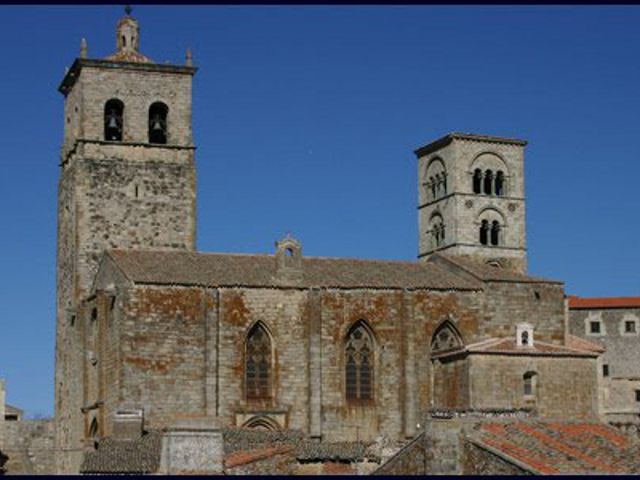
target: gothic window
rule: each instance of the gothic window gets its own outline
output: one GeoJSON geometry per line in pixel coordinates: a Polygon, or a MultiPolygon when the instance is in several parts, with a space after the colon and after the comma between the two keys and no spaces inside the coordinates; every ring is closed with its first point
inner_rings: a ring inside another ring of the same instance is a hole
{"type": "Polygon", "coordinates": [[[531,372],[526,372],[523,376],[523,394],[526,396],[532,396],[536,395],[536,384],[537,376],[536,372],[529,371],[531,372]]]}
{"type": "Polygon", "coordinates": [[[504,194],[504,173],[500,170],[496,173],[495,184],[495,195],[499,196],[503,196],[504,194]]]}
{"type": "Polygon", "coordinates": [[[482,172],[479,168],[474,171],[473,178],[473,192],[476,194],[480,194],[482,191],[482,172]]]}
{"type": "Polygon", "coordinates": [[[374,344],[372,336],[366,327],[363,322],[359,322],[353,326],[347,336],[345,347],[345,389],[347,401],[369,401],[373,399],[374,350],[374,344]]]}
{"type": "Polygon", "coordinates": [[[104,112],[104,139],[108,141],[122,141],[123,135],[123,123],[124,105],[119,99],[112,99],[106,102],[104,112]]]}
{"type": "Polygon", "coordinates": [[[489,195],[493,194],[492,193],[493,173],[491,170],[490,170],[486,170],[484,176],[484,194],[489,195]]]}
{"type": "Polygon", "coordinates": [[[271,398],[271,369],[272,349],[270,336],[262,325],[258,323],[248,332],[246,343],[245,376],[246,399],[267,399],[271,398]]]}
{"type": "Polygon", "coordinates": [[[492,223],[491,230],[491,245],[495,246],[499,245],[500,230],[501,228],[499,222],[494,220],[492,223]]]}
{"type": "Polygon", "coordinates": [[[163,102],[155,102],[150,106],[149,111],[148,126],[149,130],[148,134],[149,138],[149,143],[160,144],[167,144],[167,122],[168,108],[163,102]]]}
{"type": "Polygon", "coordinates": [[[454,325],[450,321],[446,320],[437,328],[432,338],[431,345],[431,354],[445,351],[449,351],[459,349],[463,347],[463,343],[460,335],[454,325]]]}
{"type": "Polygon", "coordinates": [[[479,232],[479,238],[480,242],[483,246],[488,244],[488,240],[489,222],[486,220],[482,220],[479,232]]]}

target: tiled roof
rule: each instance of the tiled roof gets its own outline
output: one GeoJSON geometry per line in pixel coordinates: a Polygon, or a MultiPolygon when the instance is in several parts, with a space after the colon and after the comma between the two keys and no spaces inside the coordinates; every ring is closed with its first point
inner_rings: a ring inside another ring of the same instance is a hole
{"type": "Polygon", "coordinates": [[[108,438],[100,440],[98,449],[86,453],[80,471],[82,473],[154,473],[159,469],[161,446],[161,432],[150,432],[135,440],[119,440],[108,438]]]}
{"type": "Polygon", "coordinates": [[[447,260],[472,275],[476,278],[483,281],[509,282],[528,283],[550,283],[561,284],[564,282],[521,274],[505,268],[496,267],[480,261],[474,260],[470,258],[456,255],[450,255],[441,253],[437,253],[431,256],[430,262],[437,261],[438,257],[447,260]]]}
{"type": "Polygon", "coordinates": [[[569,304],[569,309],[601,309],[624,308],[640,308],[640,297],[597,297],[583,298],[576,296],[568,296],[569,304]]]}
{"type": "Polygon", "coordinates": [[[21,415],[23,414],[23,410],[11,405],[7,404],[5,404],[5,414],[12,414],[21,415]]]}
{"type": "Polygon", "coordinates": [[[534,342],[533,346],[518,346],[514,338],[490,338],[479,342],[465,346],[464,348],[445,352],[441,354],[434,353],[432,357],[445,357],[451,355],[458,355],[465,352],[472,353],[498,354],[509,355],[527,355],[550,356],[584,356],[591,357],[599,355],[599,351],[593,349],[575,347],[568,345],[563,346],[537,341],[534,342]]]}
{"type": "Polygon", "coordinates": [[[596,352],[601,353],[605,351],[604,347],[600,345],[582,338],[569,334],[567,337],[566,345],[571,348],[596,352]]]}
{"type": "MultiPolygon", "coordinates": [[[[159,251],[113,250],[108,253],[125,275],[134,283],[218,286],[242,286],[265,287],[275,286],[276,262],[274,255],[225,254],[178,251],[159,251]]],[[[476,290],[481,288],[478,282],[450,272],[438,265],[427,263],[336,258],[302,257],[303,278],[298,285],[302,287],[375,288],[410,288],[444,290],[476,290]]]]}
{"type": "Polygon", "coordinates": [[[153,63],[153,61],[149,58],[139,52],[131,51],[119,51],[109,56],[105,57],[105,60],[117,62],[142,63],[153,63]]]}
{"type": "Polygon", "coordinates": [[[276,455],[286,454],[291,452],[296,447],[290,446],[268,446],[266,447],[253,449],[248,451],[239,451],[226,455],[224,459],[224,463],[225,469],[229,469],[270,458],[276,455]]]}
{"type": "Polygon", "coordinates": [[[470,436],[472,442],[537,474],[607,474],[640,473],[639,450],[638,443],[614,428],[597,422],[562,422],[528,420],[513,422],[488,422],[480,424],[470,436]]]}

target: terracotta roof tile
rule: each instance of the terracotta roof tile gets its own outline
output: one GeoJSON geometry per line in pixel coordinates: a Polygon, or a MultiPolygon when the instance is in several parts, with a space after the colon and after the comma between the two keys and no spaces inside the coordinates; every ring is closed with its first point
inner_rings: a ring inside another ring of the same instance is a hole
{"type": "Polygon", "coordinates": [[[541,473],[580,474],[612,474],[640,472],[640,463],[638,459],[638,444],[612,427],[596,422],[573,422],[530,420],[513,422],[489,422],[480,424],[471,436],[471,440],[475,443],[484,446],[506,458],[515,460],[528,467],[532,472],[541,473]]]}
{"type": "Polygon", "coordinates": [[[601,309],[624,308],[640,308],[640,297],[588,297],[568,296],[569,304],[569,309],[601,309]]]}
{"type": "Polygon", "coordinates": [[[605,351],[605,348],[600,345],[585,339],[569,334],[566,342],[567,347],[576,349],[596,352],[601,353],[605,351]]]}
{"type": "MultiPolygon", "coordinates": [[[[114,250],[107,253],[128,278],[135,283],[219,286],[238,286],[275,287],[276,261],[273,255],[222,254],[179,251],[158,251],[114,250]]],[[[450,272],[438,265],[426,263],[335,258],[302,257],[303,278],[298,286],[303,287],[372,288],[419,288],[439,290],[477,290],[482,287],[478,282],[450,272]]]]}

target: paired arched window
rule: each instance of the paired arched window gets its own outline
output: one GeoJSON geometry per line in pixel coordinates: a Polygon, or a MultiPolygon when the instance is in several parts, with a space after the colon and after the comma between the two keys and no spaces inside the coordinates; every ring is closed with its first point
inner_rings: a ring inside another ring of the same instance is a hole
{"type": "Polygon", "coordinates": [[[148,133],[149,143],[160,144],[166,144],[168,136],[167,127],[167,123],[168,109],[167,105],[161,102],[155,102],[149,107],[148,124],[148,133]]]}
{"type": "Polygon", "coordinates": [[[472,182],[472,189],[475,194],[480,194],[502,196],[505,194],[505,176],[503,171],[499,170],[495,172],[490,169],[488,169],[483,172],[480,168],[476,168],[473,173],[472,182]]]}
{"type": "Polygon", "coordinates": [[[491,222],[485,219],[481,221],[479,231],[479,240],[482,245],[488,245],[497,246],[501,244],[501,230],[502,228],[500,224],[496,219],[491,222]]]}
{"type": "MultiPolygon", "coordinates": [[[[108,141],[123,141],[124,116],[124,103],[117,99],[112,99],[106,102],[104,110],[104,139],[108,141]]],[[[158,144],[166,144],[168,140],[168,134],[167,121],[169,109],[167,105],[161,102],[155,102],[150,106],[148,114],[148,139],[149,143],[158,144]]]]}
{"type": "Polygon", "coordinates": [[[445,238],[445,225],[443,221],[442,216],[438,214],[434,214],[431,218],[430,222],[430,226],[431,244],[432,249],[438,248],[444,244],[445,238]]]}
{"type": "Polygon", "coordinates": [[[106,102],[104,110],[104,139],[108,141],[122,141],[123,133],[124,107],[123,102],[117,99],[112,99],[106,102]]]}
{"type": "Polygon", "coordinates": [[[271,339],[269,334],[261,323],[257,323],[251,329],[247,335],[246,343],[245,366],[245,390],[247,399],[267,399],[271,398],[272,355],[272,348],[271,339]]]}
{"type": "Polygon", "coordinates": [[[373,337],[369,330],[361,320],[353,326],[348,333],[345,344],[345,391],[347,401],[369,401],[373,399],[374,371],[374,342],[373,337]]]}
{"type": "Polygon", "coordinates": [[[434,158],[429,164],[426,170],[426,177],[427,181],[425,182],[426,192],[426,197],[427,201],[432,201],[447,195],[447,174],[442,160],[438,158],[434,158]]]}

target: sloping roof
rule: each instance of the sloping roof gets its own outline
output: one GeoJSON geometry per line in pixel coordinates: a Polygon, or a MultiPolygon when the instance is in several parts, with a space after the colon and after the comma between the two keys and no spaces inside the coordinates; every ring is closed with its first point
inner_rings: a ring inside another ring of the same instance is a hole
{"type": "Polygon", "coordinates": [[[640,308],[640,297],[580,297],[572,295],[568,297],[570,309],[604,309],[627,308],[640,308]]]}
{"type": "Polygon", "coordinates": [[[111,438],[101,439],[97,450],[86,453],[80,471],[82,473],[156,473],[160,465],[161,441],[162,436],[160,432],[150,432],[135,440],[118,440],[111,438]]]}
{"type": "Polygon", "coordinates": [[[415,150],[414,153],[419,157],[423,156],[438,150],[450,144],[454,139],[461,140],[480,141],[485,142],[516,145],[525,147],[528,141],[512,138],[491,136],[479,134],[470,133],[452,132],[439,139],[432,142],[415,150]]]}
{"type": "Polygon", "coordinates": [[[546,283],[561,284],[564,282],[531,276],[518,273],[511,270],[490,265],[484,262],[461,256],[438,253],[434,253],[429,261],[434,261],[439,257],[448,261],[459,267],[478,279],[484,281],[508,282],[527,283],[546,283]]]}
{"type": "Polygon", "coordinates": [[[21,416],[23,414],[23,410],[17,407],[7,404],[5,404],[5,415],[8,414],[12,414],[21,416]]]}
{"type": "Polygon", "coordinates": [[[468,439],[474,443],[509,461],[510,460],[534,473],[541,474],[615,474],[640,472],[639,449],[638,443],[614,428],[598,422],[524,420],[513,422],[487,422],[479,425],[468,439]]]}
{"type": "MultiPolygon", "coordinates": [[[[128,279],[135,283],[169,285],[236,286],[269,287],[275,286],[276,262],[274,255],[202,253],[198,252],[171,251],[111,250],[108,254],[128,279]]],[[[335,258],[302,257],[303,279],[297,284],[301,287],[385,288],[413,288],[443,290],[477,290],[482,287],[478,282],[450,272],[438,265],[426,263],[335,258]]]]}
{"type": "Polygon", "coordinates": [[[569,334],[567,337],[566,345],[571,348],[601,353],[605,351],[605,349],[603,346],[585,339],[569,334]]]}
{"type": "Polygon", "coordinates": [[[538,356],[545,356],[596,357],[602,352],[593,348],[585,348],[568,345],[563,346],[537,341],[534,342],[533,346],[518,346],[514,338],[490,338],[463,347],[438,353],[433,353],[431,357],[438,358],[453,356],[468,353],[499,354],[505,355],[538,356]]]}

